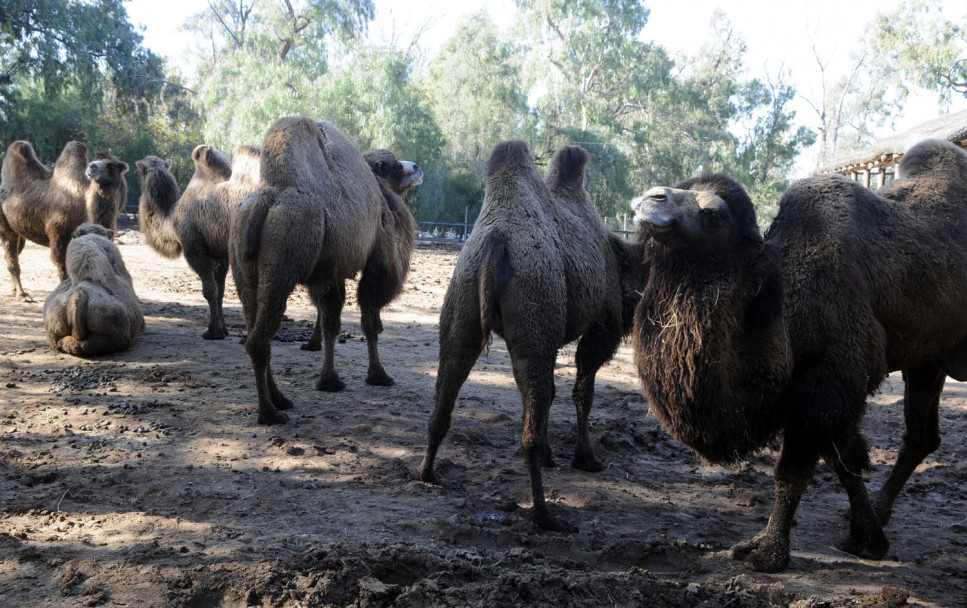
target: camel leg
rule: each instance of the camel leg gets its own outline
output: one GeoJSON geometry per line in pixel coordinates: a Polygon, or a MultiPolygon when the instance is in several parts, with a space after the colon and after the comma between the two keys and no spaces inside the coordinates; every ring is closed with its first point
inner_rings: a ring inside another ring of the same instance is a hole
{"type": "Polygon", "coordinates": [[[214,274],[216,286],[218,290],[218,294],[215,302],[221,329],[224,336],[228,336],[227,326],[224,319],[223,306],[223,302],[225,291],[226,279],[229,268],[228,259],[215,260],[214,274]]]}
{"type": "Polygon", "coordinates": [[[203,295],[209,306],[210,316],[208,328],[202,335],[203,339],[210,340],[220,340],[225,338],[224,322],[221,316],[220,303],[223,292],[219,290],[217,274],[218,270],[218,263],[206,254],[186,249],[184,251],[186,260],[190,266],[199,276],[202,283],[203,295]]]}
{"type": "MultiPolygon", "coordinates": [[[[246,348],[252,362],[258,399],[258,423],[268,425],[287,422],[290,418],[278,410],[291,409],[292,403],[281,392],[275,383],[270,364],[271,356],[271,341],[280,326],[285,309],[287,297],[295,287],[295,279],[286,275],[276,267],[258,269],[261,277],[270,276],[275,280],[269,281],[261,280],[258,285],[255,316],[246,341],[246,348]]],[[[249,316],[248,309],[245,316],[249,316]]]]}
{"type": "Polygon", "coordinates": [[[300,346],[300,350],[311,351],[318,351],[322,349],[322,329],[323,317],[321,308],[319,308],[317,303],[317,317],[313,332],[308,342],[300,346]]]}
{"type": "Polygon", "coordinates": [[[471,314],[461,316],[455,312],[445,303],[441,318],[440,347],[438,361],[438,371],[435,387],[435,407],[428,424],[428,437],[426,453],[418,473],[418,479],[430,483],[438,483],[438,479],[434,471],[434,463],[440,445],[450,429],[453,409],[460,390],[483,349],[483,339],[478,309],[473,306],[471,314]]]}
{"type": "Polygon", "coordinates": [[[50,245],[50,258],[58,270],[59,278],[62,281],[68,278],[66,267],[66,249],[70,239],[70,234],[66,238],[62,238],[56,233],[48,233],[50,245]]]}
{"type": "Polygon", "coordinates": [[[766,527],[751,540],[741,542],[731,548],[732,558],[744,561],[754,570],[764,572],[778,572],[784,570],[788,565],[790,557],[790,533],[795,513],[801,498],[811,478],[819,456],[810,445],[810,440],[795,435],[785,438],[776,468],[775,477],[775,501],[774,508],[766,527]]]}
{"type": "Polygon", "coordinates": [[[324,358],[323,367],[316,385],[317,390],[329,392],[337,392],[345,389],[345,383],[340,380],[334,366],[334,352],[335,342],[340,330],[341,322],[341,313],[345,300],[345,282],[343,281],[320,292],[317,300],[319,313],[322,318],[322,330],[324,346],[324,358]]]}
{"type": "Polygon", "coordinates": [[[366,380],[367,384],[378,386],[392,386],[395,382],[385,371],[379,359],[378,346],[378,335],[384,331],[380,316],[380,308],[376,306],[361,306],[361,323],[363,332],[367,342],[368,354],[368,371],[366,380]]]}
{"type": "Polygon", "coordinates": [[[514,344],[508,343],[515,380],[521,395],[523,415],[522,444],[531,484],[533,503],[533,518],[536,525],[542,529],[554,531],[573,531],[573,527],[552,514],[545,500],[541,467],[547,455],[547,431],[549,410],[555,394],[554,375],[555,351],[544,352],[536,348],[515,348],[514,344]]]}
{"type": "Polygon", "coordinates": [[[622,333],[620,326],[609,329],[596,323],[579,340],[576,354],[577,374],[573,392],[573,400],[576,408],[577,420],[577,443],[571,465],[574,468],[591,472],[603,471],[603,465],[594,455],[589,436],[588,419],[593,404],[595,377],[601,366],[613,357],[620,342],[622,333]]]}
{"type": "Polygon", "coordinates": [[[906,430],[897,460],[887,480],[876,495],[874,503],[878,517],[883,525],[889,521],[895,499],[912,473],[921,462],[940,446],[939,417],[939,400],[946,377],[944,371],[932,364],[902,371],[905,383],[904,409],[906,430]]]}
{"type": "Polygon", "coordinates": [[[0,234],[4,250],[4,255],[7,269],[11,277],[13,285],[13,289],[12,293],[20,300],[29,302],[33,300],[30,297],[23,289],[20,278],[21,272],[19,261],[19,254],[22,250],[25,242],[23,238],[11,231],[3,230],[0,234]]]}
{"type": "Polygon", "coordinates": [[[882,525],[870,502],[862,477],[862,471],[869,468],[868,448],[865,441],[857,429],[842,440],[833,442],[833,451],[824,455],[824,459],[831,470],[835,472],[846,490],[850,504],[850,530],[848,538],[836,544],[837,548],[851,555],[868,559],[882,559],[890,545],[882,530],[882,525]]]}

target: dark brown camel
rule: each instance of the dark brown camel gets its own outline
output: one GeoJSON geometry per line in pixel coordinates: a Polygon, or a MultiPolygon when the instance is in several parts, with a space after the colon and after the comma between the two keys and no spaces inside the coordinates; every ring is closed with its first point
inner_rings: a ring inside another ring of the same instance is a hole
{"type": "Polygon", "coordinates": [[[839,176],[812,177],[797,182],[783,195],[777,216],[762,242],[750,200],[739,184],[722,175],[691,179],[672,188],[653,188],[634,203],[636,221],[652,239],[646,258],[652,266],[649,281],[636,315],[635,348],[640,378],[653,410],[669,432],[711,462],[734,463],[781,434],[783,442],[775,473],[776,502],[765,530],[733,548],[733,555],[760,571],[786,569],[790,555],[790,531],[797,507],[820,457],[836,473],[847,492],[851,508],[849,537],[838,545],[845,552],[868,559],[882,559],[889,546],[881,527],[889,520],[895,498],[914,468],[940,445],[938,407],[945,376],[967,380],[967,170],[967,153],[946,141],[928,140],[910,149],[899,164],[902,178],[874,192],[839,176]],[[906,431],[896,466],[873,502],[869,500],[861,474],[871,464],[860,426],[867,396],[893,370],[904,371],[906,431]]]}

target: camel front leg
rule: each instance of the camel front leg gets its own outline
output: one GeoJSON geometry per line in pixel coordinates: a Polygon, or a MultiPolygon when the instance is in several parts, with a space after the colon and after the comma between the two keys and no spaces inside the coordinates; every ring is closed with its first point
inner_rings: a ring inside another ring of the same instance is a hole
{"type": "Polygon", "coordinates": [[[318,351],[322,349],[322,330],[323,316],[322,309],[317,302],[317,316],[315,325],[313,329],[313,333],[308,341],[300,346],[300,350],[311,351],[318,351]]]}
{"type": "Polygon", "coordinates": [[[318,300],[319,313],[322,318],[322,329],[324,348],[324,356],[323,367],[315,387],[319,390],[329,392],[337,392],[345,389],[345,383],[341,381],[334,367],[334,354],[335,342],[340,330],[341,322],[341,313],[345,300],[345,282],[341,281],[336,285],[329,286],[319,294],[318,300]]]}
{"type": "Polygon", "coordinates": [[[367,384],[379,386],[393,386],[394,380],[385,371],[380,361],[378,349],[378,338],[383,329],[380,314],[380,307],[370,305],[361,307],[361,323],[363,332],[367,342],[368,356],[368,371],[366,380],[367,384]]]}
{"type": "Polygon", "coordinates": [[[803,439],[794,436],[785,438],[776,468],[775,477],[775,501],[774,508],[766,527],[751,540],[740,542],[731,549],[732,558],[746,562],[753,570],[763,572],[778,572],[787,568],[790,558],[790,533],[795,513],[804,492],[813,474],[818,455],[803,439]]]}
{"type": "Polygon", "coordinates": [[[612,358],[618,347],[622,334],[620,324],[613,325],[609,328],[601,324],[594,324],[579,340],[576,354],[577,374],[573,392],[573,397],[577,418],[577,443],[571,464],[573,468],[591,472],[603,471],[604,466],[596,457],[591,446],[588,425],[589,415],[593,405],[595,378],[597,372],[603,364],[612,358]]]}
{"type": "Polygon", "coordinates": [[[882,530],[881,522],[870,502],[862,477],[862,471],[869,469],[869,458],[867,445],[857,429],[842,440],[834,442],[832,453],[824,454],[824,459],[831,470],[835,472],[846,491],[850,502],[850,526],[849,537],[836,544],[837,548],[846,553],[862,558],[879,560],[885,555],[889,547],[889,543],[882,530]]]}

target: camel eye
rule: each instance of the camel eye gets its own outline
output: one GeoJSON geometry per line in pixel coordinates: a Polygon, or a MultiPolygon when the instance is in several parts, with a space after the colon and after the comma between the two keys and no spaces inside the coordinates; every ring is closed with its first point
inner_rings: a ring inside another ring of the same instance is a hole
{"type": "Polygon", "coordinates": [[[663,192],[658,192],[660,193],[655,193],[649,196],[649,198],[655,201],[662,202],[666,200],[667,200],[666,194],[663,192]]]}

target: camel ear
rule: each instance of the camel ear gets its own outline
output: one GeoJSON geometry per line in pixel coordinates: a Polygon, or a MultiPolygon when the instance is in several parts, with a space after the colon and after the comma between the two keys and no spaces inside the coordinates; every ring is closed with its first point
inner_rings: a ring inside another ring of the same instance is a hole
{"type": "Polygon", "coordinates": [[[119,161],[118,160],[117,164],[120,168],[120,172],[123,174],[128,172],[129,168],[129,164],[119,161]]]}
{"type": "Polygon", "coordinates": [[[147,173],[146,172],[146,168],[142,161],[138,160],[140,161],[136,161],[136,166],[139,172],[143,174],[147,173]]]}
{"type": "Polygon", "coordinates": [[[166,168],[170,170],[170,169],[172,165],[172,161],[171,159],[167,159],[164,161],[165,163],[166,168]]]}
{"type": "Polygon", "coordinates": [[[373,172],[379,174],[383,172],[384,165],[383,161],[377,161],[373,167],[373,172]]]}

